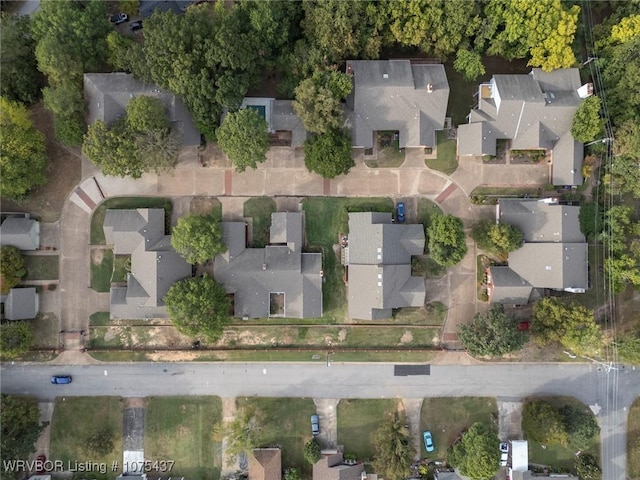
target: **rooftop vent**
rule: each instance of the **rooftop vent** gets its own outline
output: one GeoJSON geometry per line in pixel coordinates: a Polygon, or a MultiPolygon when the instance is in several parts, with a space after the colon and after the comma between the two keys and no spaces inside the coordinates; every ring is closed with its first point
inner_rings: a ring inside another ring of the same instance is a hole
{"type": "Polygon", "coordinates": [[[267,269],[267,264],[265,263],[263,263],[262,268],[263,271],[266,271],[267,269]]]}
{"type": "Polygon", "coordinates": [[[434,87],[432,83],[428,83],[426,88],[428,93],[432,93],[434,91],[434,87]]]}
{"type": "Polygon", "coordinates": [[[388,79],[389,77],[388,73],[383,73],[382,75],[383,79],[388,79]]]}

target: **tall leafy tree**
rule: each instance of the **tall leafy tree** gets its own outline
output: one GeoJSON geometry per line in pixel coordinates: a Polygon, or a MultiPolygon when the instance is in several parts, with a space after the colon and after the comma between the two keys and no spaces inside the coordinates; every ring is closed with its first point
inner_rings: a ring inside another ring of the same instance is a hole
{"type": "Polygon", "coordinates": [[[561,407],[559,411],[564,423],[566,431],[572,444],[581,449],[587,449],[593,440],[594,437],[600,433],[600,429],[594,416],[585,406],[579,407],[568,404],[561,407]]]}
{"type": "Polygon", "coordinates": [[[522,231],[518,228],[506,223],[498,223],[488,220],[482,220],[473,227],[471,236],[475,240],[479,247],[504,259],[506,258],[509,252],[514,251],[521,247],[524,242],[524,237],[522,231]]]}
{"type": "MultiPolygon", "coordinates": [[[[33,340],[33,332],[31,323],[23,321],[11,321],[0,325],[0,359],[5,360],[11,360],[19,357],[28,352],[31,347],[33,340]]],[[[6,454],[3,449],[3,456],[6,454]]]]}
{"type": "Polygon", "coordinates": [[[304,456],[308,463],[312,465],[319,461],[321,458],[321,447],[314,437],[305,443],[304,450],[304,456]]]}
{"type": "Polygon", "coordinates": [[[225,453],[228,465],[233,465],[239,455],[246,454],[251,454],[252,450],[260,445],[260,437],[264,420],[263,415],[261,411],[253,408],[244,407],[237,412],[233,420],[218,424],[214,430],[214,438],[221,442],[225,439],[226,443],[225,453]]]}
{"type": "MultiPolygon", "coordinates": [[[[36,451],[35,444],[40,434],[47,425],[39,423],[39,413],[37,400],[31,397],[8,395],[2,394],[0,398],[0,448],[2,452],[2,458],[8,460],[28,460],[29,455],[36,451]]],[[[2,478],[13,479],[19,477],[21,473],[17,469],[9,470],[3,461],[2,472],[2,478]]]]}
{"type": "Polygon", "coordinates": [[[188,263],[192,264],[203,263],[213,258],[218,254],[226,251],[226,247],[222,241],[222,233],[219,224],[209,215],[194,215],[192,214],[179,219],[177,224],[172,231],[171,243],[177,253],[184,257],[188,263]]]}
{"type": "Polygon", "coordinates": [[[640,108],[640,89],[636,88],[640,81],[640,63],[637,58],[637,53],[640,49],[640,35],[631,38],[623,43],[614,44],[604,49],[600,62],[602,70],[602,75],[607,95],[607,105],[610,116],[616,123],[621,124],[626,120],[638,123],[640,108]]]}
{"type": "Polygon", "coordinates": [[[211,342],[215,342],[222,335],[224,328],[229,322],[229,315],[230,301],[226,294],[224,287],[216,282],[213,278],[206,276],[186,279],[173,284],[164,298],[169,316],[176,328],[183,334],[195,337],[202,337],[211,342]]]}
{"type": "Polygon", "coordinates": [[[530,400],[524,404],[522,415],[522,426],[525,437],[537,443],[545,445],[561,445],[566,446],[569,440],[562,416],[551,404],[543,400],[530,400]]]}
{"type": "Polygon", "coordinates": [[[175,131],[159,130],[153,130],[148,133],[136,135],[135,140],[135,147],[142,163],[144,164],[147,171],[152,170],[158,173],[169,172],[176,166],[182,142],[181,135],[175,131]]]}
{"type": "Polygon", "coordinates": [[[584,143],[593,141],[602,133],[604,121],[600,117],[601,101],[599,97],[594,95],[585,99],[575,113],[572,122],[571,133],[574,139],[584,143]]]}
{"type": "Polygon", "coordinates": [[[575,469],[579,479],[582,480],[602,480],[602,471],[593,455],[586,453],[581,453],[575,457],[575,469]]]}
{"type": "Polygon", "coordinates": [[[229,158],[238,172],[243,172],[248,167],[253,169],[266,160],[266,154],[269,148],[268,123],[255,109],[247,108],[238,111],[229,113],[218,130],[216,135],[220,147],[229,158]]]}
{"type": "Polygon", "coordinates": [[[485,70],[480,53],[464,48],[460,48],[456,54],[456,58],[454,63],[454,67],[456,71],[462,74],[463,78],[467,81],[473,81],[485,74],[485,70]]]}
{"type": "Polygon", "coordinates": [[[56,138],[67,145],[78,145],[82,143],[82,137],[85,131],[84,118],[85,104],[81,90],[75,82],[69,81],[59,82],[56,86],[48,87],[43,88],[43,99],[45,107],[54,115],[54,125],[56,138]]]}
{"type": "Polygon", "coordinates": [[[450,463],[459,469],[462,474],[469,477],[474,480],[487,480],[493,477],[498,471],[500,455],[499,448],[499,440],[496,433],[482,423],[476,422],[463,435],[461,441],[454,446],[447,460],[450,463]]]}
{"type": "Polygon", "coordinates": [[[611,164],[609,173],[605,177],[605,184],[609,186],[614,193],[626,193],[630,194],[636,198],[640,198],[640,157],[636,157],[631,155],[621,155],[615,157],[611,164]]]}
{"type": "Polygon", "coordinates": [[[471,355],[490,356],[498,356],[521,349],[527,340],[527,334],[517,329],[518,322],[513,316],[505,313],[503,305],[494,305],[490,310],[484,313],[477,313],[472,322],[460,326],[459,339],[471,355]]]}
{"type": "Polygon", "coordinates": [[[333,178],[340,175],[347,174],[351,168],[355,165],[352,155],[351,143],[349,135],[340,130],[332,130],[327,133],[319,135],[314,135],[304,142],[303,148],[305,156],[305,165],[309,171],[317,173],[325,178],[333,178]]]}
{"type": "Polygon", "coordinates": [[[433,260],[443,266],[452,266],[460,262],[467,253],[467,249],[463,223],[460,219],[452,215],[439,215],[432,218],[431,222],[427,228],[428,245],[429,253],[433,260]]]}
{"type": "Polygon", "coordinates": [[[93,163],[99,166],[104,174],[118,176],[130,176],[134,178],[140,178],[147,168],[143,163],[135,144],[135,137],[127,128],[125,122],[121,119],[110,129],[103,121],[97,121],[90,125],[83,142],[82,151],[93,163]]]}
{"type": "Polygon", "coordinates": [[[1,95],[10,100],[30,104],[38,99],[44,79],[38,70],[35,55],[35,41],[30,32],[30,16],[12,15],[1,12],[0,17],[0,70],[2,74],[2,80],[0,86],[1,95]]]}
{"type": "Polygon", "coordinates": [[[45,153],[45,145],[44,136],[34,126],[24,105],[0,97],[0,190],[0,194],[5,197],[18,198],[25,197],[33,188],[45,183],[48,163],[45,153]]]}
{"type": "Polygon", "coordinates": [[[562,302],[555,297],[546,297],[539,301],[535,306],[532,322],[532,331],[536,340],[540,343],[545,344],[551,341],[557,341],[567,348],[579,354],[591,354],[601,348],[602,342],[602,333],[595,320],[593,311],[574,303],[568,305],[562,302]]]}
{"type": "Polygon", "coordinates": [[[0,275],[1,273],[0,293],[4,295],[8,293],[9,290],[19,283],[21,279],[26,273],[24,259],[19,249],[11,245],[5,245],[0,248],[0,275]]]}
{"type": "Polygon", "coordinates": [[[407,420],[405,415],[398,412],[394,411],[385,418],[381,426],[372,435],[374,442],[376,453],[373,464],[376,472],[390,480],[399,480],[408,478],[410,475],[410,466],[412,462],[415,451],[410,441],[410,437],[407,425],[407,420]]]}
{"type": "Polygon", "coordinates": [[[107,61],[115,70],[133,73],[134,77],[146,83],[152,83],[153,81],[141,44],[129,37],[121,34],[114,30],[108,34],[106,39],[108,52],[107,61]]]}
{"type": "Polygon", "coordinates": [[[147,96],[138,96],[130,101],[126,108],[126,123],[128,128],[133,132],[146,134],[155,131],[164,131],[169,129],[169,123],[165,111],[164,106],[161,101],[155,98],[147,96]]]}

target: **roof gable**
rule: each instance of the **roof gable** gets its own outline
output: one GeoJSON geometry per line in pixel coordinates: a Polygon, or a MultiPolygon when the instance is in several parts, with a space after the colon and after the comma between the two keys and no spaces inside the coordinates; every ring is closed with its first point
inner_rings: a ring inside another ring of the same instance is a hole
{"type": "Polygon", "coordinates": [[[20,217],[7,217],[2,223],[0,227],[0,245],[4,246],[9,245],[14,246],[20,250],[29,251],[38,249],[40,241],[40,225],[38,221],[31,219],[20,217]]]}

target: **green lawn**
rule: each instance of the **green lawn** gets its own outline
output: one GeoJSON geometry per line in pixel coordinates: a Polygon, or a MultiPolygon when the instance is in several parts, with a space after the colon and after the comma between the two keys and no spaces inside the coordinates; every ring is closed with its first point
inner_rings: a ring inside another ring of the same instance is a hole
{"type": "Polygon", "coordinates": [[[219,480],[221,467],[220,444],[213,439],[212,433],[215,426],[220,423],[222,416],[222,403],[220,398],[216,396],[206,397],[152,397],[147,400],[145,415],[145,460],[158,461],[172,459],[175,463],[170,473],[162,476],[181,477],[196,480],[219,480]]]}
{"type": "MultiPolygon", "coordinates": [[[[528,440],[529,458],[529,462],[539,464],[551,466],[551,471],[574,471],[575,453],[579,448],[571,443],[571,437],[569,437],[569,446],[551,445],[545,445],[546,449],[532,440],[528,440]]],[[[557,409],[567,404],[573,405],[592,415],[591,410],[585,405],[574,397],[560,396],[554,396],[550,397],[536,397],[535,399],[545,400],[557,409]]],[[[600,459],[599,435],[596,435],[588,449],[581,451],[594,455],[595,459],[600,459]]]]}
{"type": "Polygon", "coordinates": [[[627,429],[627,449],[628,469],[627,474],[631,480],[635,480],[640,479],[640,397],[633,404],[629,411],[627,429]]]}
{"type": "Polygon", "coordinates": [[[34,336],[32,344],[32,348],[58,348],[59,344],[59,338],[60,324],[56,315],[49,312],[46,313],[40,312],[35,319],[29,321],[33,328],[32,329],[34,336]]]}
{"type": "MultiPolygon", "coordinates": [[[[480,422],[493,428],[497,431],[497,405],[494,398],[476,397],[462,397],[458,398],[424,398],[421,414],[421,431],[428,430],[432,433],[435,448],[435,452],[428,454],[430,458],[444,459],[448,449],[463,432],[476,422],[480,422]]],[[[421,452],[423,456],[427,455],[422,442],[421,452]]]]}
{"type": "Polygon", "coordinates": [[[407,307],[398,309],[394,311],[394,318],[397,323],[406,324],[410,324],[434,326],[441,326],[444,322],[447,309],[445,305],[440,302],[433,302],[425,305],[425,307],[407,307]]]}
{"type": "Polygon", "coordinates": [[[252,227],[253,237],[251,242],[253,247],[259,248],[263,247],[269,243],[271,220],[271,214],[276,212],[276,205],[273,199],[266,197],[255,197],[248,200],[244,203],[243,213],[244,217],[252,217],[252,227]]]}
{"type": "Polygon", "coordinates": [[[27,273],[23,280],[57,280],[59,277],[59,255],[49,255],[45,256],[39,255],[24,255],[25,267],[27,273]]]}
{"type": "Polygon", "coordinates": [[[113,266],[113,271],[111,279],[111,282],[125,282],[127,277],[127,273],[131,270],[131,255],[115,255],[113,266]]]}
{"type": "Polygon", "coordinates": [[[102,258],[100,264],[93,260],[96,250],[92,250],[90,269],[90,285],[92,289],[98,292],[109,292],[110,289],[111,279],[113,272],[113,266],[114,256],[112,250],[107,249],[97,252],[102,254],[102,258]]]}
{"type": "Polygon", "coordinates": [[[425,160],[427,167],[439,171],[448,175],[452,174],[456,170],[458,165],[457,156],[457,150],[456,139],[447,139],[447,131],[437,131],[437,154],[435,159],[431,158],[425,160]]]}
{"type": "Polygon", "coordinates": [[[220,201],[214,197],[194,197],[190,203],[190,214],[203,215],[210,215],[214,218],[215,222],[220,222],[222,219],[222,206],[220,201]]]}
{"type": "Polygon", "coordinates": [[[165,208],[165,228],[168,233],[169,230],[172,205],[170,198],[156,197],[117,197],[107,199],[95,209],[91,220],[90,237],[91,244],[96,245],[105,245],[105,240],[103,226],[105,215],[107,209],[124,209],[147,208],[165,208]]]}
{"type": "Polygon", "coordinates": [[[394,411],[397,401],[393,399],[343,399],[338,403],[337,414],[338,444],[345,446],[345,454],[356,454],[359,460],[368,460],[373,458],[375,454],[374,442],[371,437],[374,431],[379,428],[387,413],[394,411]]]}
{"type": "Polygon", "coordinates": [[[344,274],[344,269],[339,260],[333,252],[333,245],[338,243],[338,236],[339,232],[348,233],[348,212],[366,211],[389,212],[394,212],[394,202],[388,198],[335,198],[319,197],[306,199],[302,204],[306,214],[305,216],[308,250],[323,252],[323,269],[326,281],[323,285],[323,305],[324,317],[333,318],[340,322],[344,321],[346,314],[346,296],[343,278],[344,274]]]}
{"type": "Polygon", "coordinates": [[[312,467],[304,458],[303,449],[306,442],[312,438],[311,431],[310,417],[316,410],[312,399],[306,398],[273,398],[241,397],[236,400],[239,409],[244,408],[255,409],[261,419],[262,429],[260,433],[260,442],[262,447],[276,444],[281,447],[282,461],[282,470],[293,467],[300,469],[303,478],[310,478],[312,467]]]}
{"type": "Polygon", "coordinates": [[[420,198],[418,202],[417,211],[418,209],[418,223],[422,223],[426,228],[430,223],[432,217],[436,215],[443,215],[443,213],[439,206],[434,202],[426,198],[420,198]]]}
{"type": "Polygon", "coordinates": [[[104,326],[110,324],[110,312],[97,312],[90,315],[90,326],[104,326]]]}
{"type": "MultiPolygon", "coordinates": [[[[110,466],[115,461],[122,468],[122,446],[123,412],[121,399],[117,397],[68,397],[56,397],[51,425],[50,452],[48,460],[62,460],[66,466],[69,461],[105,463],[110,466]],[[111,453],[101,456],[86,450],[87,438],[103,428],[109,428],[113,433],[114,448],[111,453]]],[[[91,478],[114,478],[118,472],[109,472],[108,476],[101,477],[93,472],[91,478]]]]}

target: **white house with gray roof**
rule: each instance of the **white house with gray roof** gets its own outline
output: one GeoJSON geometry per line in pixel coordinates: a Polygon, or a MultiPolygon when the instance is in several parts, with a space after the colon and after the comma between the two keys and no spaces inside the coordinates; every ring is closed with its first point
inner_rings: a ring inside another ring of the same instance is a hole
{"type": "Polygon", "coordinates": [[[553,185],[578,185],[582,183],[583,144],[574,140],[570,133],[574,114],[590,91],[581,86],[580,76],[577,68],[555,70],[549,73],[535,67],[530,74],[495,74],[490,82],[479,86],[477,107],[468,115],[469,123],[458,126],[458,155],[496,155],[496,139],[506,139],[511,141],[510,150],[550,150],[553,164],[552,181],[553,185]]]}
{"type": "Polygon", "coordinates": [[[215,257],[214,265],[214,276],[217,281],[225,286],[227,292],[233,294],[234,316],[240,318],[262,318],[271,317],[310,318],[322,316],[322,253],[303,253],[303,214],[299,212],[278,212],[271,215],[270,244],[263,248],[247,248],[247,225],[243,222],[225,222],[221,224],[223,232],[222,239],[227,248],[226,252],[215,257]]]}
{"type": "Polygon", "coordinates": [[[518,304],[525,304],[539,294],[538,289],[562,290],[575,293],[583,293],[588,287],[588,263],[587,244],[584,236],[580,230],[578,218],[579,206],[560,205],[553,199],[534,200],[530,199],[500,199],[497,208],[497,220],[519,228],[523,233],[525,243],[521,248],[509,253],[507,266],[497,266],[488,268],[488,292],[491,303],[518,304]]]}
{"type": "Polygon", "coordinates": [[[88,73],[84,75],[84,97],[87,104],[86,123],[91,124],[98,120],[111,124],[117,119],[125,116],[128,103],[134,98],[141,96],[147,96],[158,99],[164,106],[172,129],[181,135],[183,145],[196,146],[200,144],[201,136],[194,123],[191,115],[184,105],[181,99],[170,92],[162,89],[152,84],[146,84],[136,79],[130,74],[119,72],[112,73],[88,73]]]}
{"type": "Polygon", "coordinates": [[[376,320],[390,318],[394,308],[423,306],[426,294],[424,278],[411,275],[411,256],[424,254],[425,236],[423,224],[393,224],[391,213],[366,212],[362,213],[349,213],[349,228],[347,261],[348,277],[347,293],[349,318],[376,320]]]}
{"type": "Polygon", "coordinates": [[[13,246],[23,251],[30,251],[37,250],[40,245],[40,225],[38,221],[29,218],[21,217],[7,217],[2,223],[0,227],[0,245],[5,246],[13,246]]]}
{"type": "Polygon", "coordinates": [[[112,245],[115,255],[131,255],[131,271],[127,276],[127,286],[113,286],[110,291],[110,318],[118,319],[166,318],[167,314],[163,299],[172,284],[185,278],[191,277],[192,267],[180,256],[175,251],[171,245],[169,235],[165,235],[165,209],[140,209],[107,210],[103,226],[106,243],[112,245]]]}
{"type": "Polygon", "coordinates": [[[436,145],[436,131],[444,129],[449,93],[449,85],[443,65],[413,63],[409,60],[349,60],[346,65],[346,73],[353,76],[353,89],[346,102],[346,110],[347,124],[351,130],[352,146],[370,148],[374,145],[375,131],[399,131],[399,148],[412,147],[432,147],[436,145]]]}

